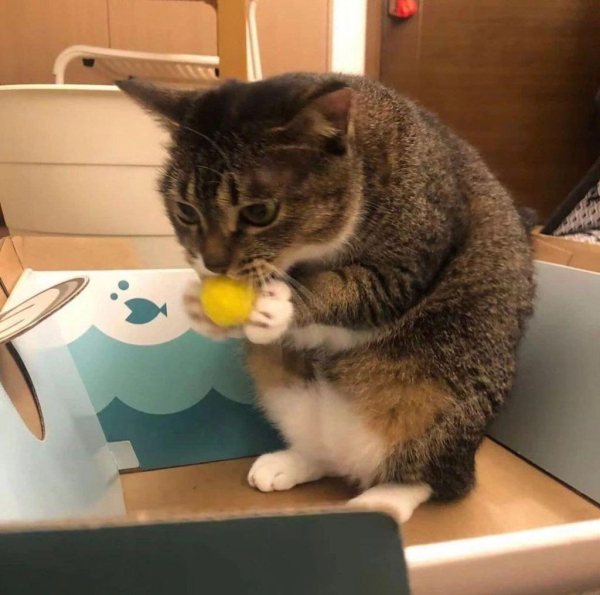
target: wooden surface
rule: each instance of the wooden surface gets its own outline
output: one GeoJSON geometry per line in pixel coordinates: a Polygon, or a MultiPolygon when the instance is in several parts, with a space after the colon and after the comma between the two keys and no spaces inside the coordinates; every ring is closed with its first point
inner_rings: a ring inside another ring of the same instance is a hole
{"type": "Polygon", "coordinates": [[[268,76],[291,71],[310,71],[323,72],[327,70],[330,38],[329,15],[329,0],[285,0],[260,0],[257,9],[257,19],[264,75],[268,76]]]}
{"type": "Polygon", "coordinates": [[[493,169],[514,193],[519,201],[538,209],[547,216],[578,181],[595,158],[599,147],[594,125],[594,96],[600,84],[600,1],[591,0],[422,0],[419,14],[407,21],[384,17],[381,72],[383,81],[416,98],[479,148],[493,169]]]}
{"type": "MultiPolygon", "coordinates": [[[[0,84],[37,83],[53,83],[52,68],[55,59],[62,50],[71,45],[78,44],[105,46],[109,45],[107,2],[102,0],[0,0],[0,84]]],[[[80,65],[71,65],[68,74],[69,80],[75,80],[86,83],[98,82],[102,80],[91,71],[80,65]]]]}
{"type": "MultiPolygon", "coordinates": [[[[406,545],[413,545],[502,533],[592,519],[600,518],[600,509],[582,498],[498,445],[489,440],[484,443],[477,457],[478,481],[476,489],[463,501],[451,504],[427,504],[418,509],[403,529],[406,545]]],[[[292,508],[311,509],[343,505],[354,493],[342,481],[328,480],[297,487],[287,492],[263,494],[247,486],[245,479],[253,459],[243,459],[225,462],[122,475],[123,488],[128,512],[133,516],[141,515],[149,518],[186,517],[197,514],[206,515],[225,513],[266,512],[292,508]]]]}
{"type": "MultiPolygon", "coordinates": [[[[38,236],[26,236],[17,237],[11,235],[11,241],[21,267],[44,271],[50,271],[115,270],[140,269],[139,256],[132,241],[124,237],[38,236]]],[[[0,267],[6,267],[2,250],[0,254],[0,267]]],[[[7,257],[13,256],[9,251],[7,257]]]]}
{"type": "Polygon", "coordinates": [[[217,29],[217,45],[220,62],[220,75],[223,79],[234,78],[245,81],[248,77],[248,48],[246,43],[239,42],[246,39],[246,12],[247,0],[228,0],[219,2],[218,6],[217,29]]]}
{"type": "Polygon", "coordinates": [[[384,18],[387,13],[387,0],[367,0],[366,46],[365,47],[365,76],[376,80],[380,78],[381,72],[382,27],[384,18]]]}
{"type": "MultiPolygon", "coordinates": [[[[239,39],[245,39],[244,18],[246,0],[224,0],[219,7],[223,15],[219,24],[212,2],[176,0],[45,0],[0,0],[0,84],[39,83],[53,83],[52,64],[59,53],[69,45],[82,44],[142,51],[217,55],[217,33],[221,36],[222,72],[224,76],[245,77],[244,61],[247,47],[239,39]]],[[[257,15],[264,75],[268,76],[292,70],[326,71],[329,49],[329,7],[331,0],[259,0],[257,15]]],[[[68,70],[66,80],[73,83],[107,83],[102,75],[79,64],[72,64],[68,70]]]]}
{"type": "Polygon", "coordinates": [[[164,0],[108,0],[110,40],[111,47],[122,49],[163,53],[183,53],[209,55],[215,55],[217,50],[217,35],[216,14],[214,8],[203,2],[164,0]]]}
{"type": "Polygon", "coordinates": [[[430,503],[417,510],[404,529],[405,539],[408,545],[427,543],[505,533],[600,518],[600,508],[591,503],[491,440],[487,440],[480,451],[477,460],[477,486],[469,496],[460,502],[449,504],[430,503]]]}

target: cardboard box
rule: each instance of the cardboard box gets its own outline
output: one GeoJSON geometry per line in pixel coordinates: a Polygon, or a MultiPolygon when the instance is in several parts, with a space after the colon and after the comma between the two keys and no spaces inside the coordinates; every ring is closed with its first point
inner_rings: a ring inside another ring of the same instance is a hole
{"type": "MultiPolygon", "coordinates": [[[[40,378],[48,383],[37,391],[41,409],[46,418],[46,437],[41,441],[30,434],[12,408],[5,393],[0,393],[0,441],[10,425],[28,449],[11,447],[12,441],[0,443],[0,458],[12,461],[11,468],[0,466],[0,498],[12,497],[13,507],[21,511],[0,529],[0,592],[173,593],[408,593],[403,558],[407,564],[412,594],[556,593],[579,592],[600,586],[600,511],[597,506],[494,441],[486,440],[477,457],[478,486],[464,501],[446,505],[425,504],[402,529],[403,551],[396,524],[386,516],[345,511],[342,505],[353,493],[350,487],[331,479],[270,495],[251,490],[244,481],[253,459],[240,459],[118,475],[82,382],[73,374],[56,373],[74,367],[65,347],[46,340],[58,325],[50,318],[20,337],[21,357],[35,386],[40,378]],[[29,486],[14,480],[28,478],[29,486]]],[[[137,269],[137,251],[127,239],[6,237],[0,247],[0,279],[7,292],[13,291],[25,269],[72,271],[137,269]]],[[[1,369],[2,386],[17,400],[24,387],[10,388],[15,366],[1,369]]],[[[36,409],[19,407],[26,417],[35,417],[36,409]]],[[[77,296],[62,314],[76,307],[77,296]]]]}
{"type": "Polygon", "coordinates": [[[600,246],[546,236],[536,235],[535,240],[537,255],[537,291],[535,312],[519,351],[519,362],[515,386],[510,400],[490,429],[491,436],[565,483],[596,502],[600,502],[600,350],[600,246]]]}
{"type": "MultiPolygon", "coordinates": [[[[279,436],[254,406],[253,383],[244,368],[242,341],[212,342],[193,331],[182,305],[184,288],[196,277],[192,270],[77,271],[90,281],[73,306],[58,311],[52,318],[63,344],[67,347],[121,470],[136,468],[144,470],[252,456],[283,448],[279,436]]],[[[5,307],[11,307],[49,287],[73,277],[74,273],[24,270],[5,307]]]]}

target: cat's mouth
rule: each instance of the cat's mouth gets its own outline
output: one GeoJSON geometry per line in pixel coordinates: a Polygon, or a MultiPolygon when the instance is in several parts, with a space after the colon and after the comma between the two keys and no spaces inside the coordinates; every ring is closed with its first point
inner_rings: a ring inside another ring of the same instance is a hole
{"type": "MultiPolygon", "coordinates": [[[[224,274],[228,277],[249,283],[258,288],[262,287],[272,280],[284,280],[294,279],[304,268],[304,264],[295,264],[287,269],[277,266],[265,258],[257,258],[252,260],[248,259],[242,260],[240,264],[233,267],[224,274]]],[[[189,264],[197,273],[201,279],[207,277],[215,276],[218,274],[209,270],[206,266],[202,257],[198,256],[194,256],[188,253],[187,258],[189,264]]]]}
{"type": "Polygon", "coordinates": [[[284,278],[285,272],[278,269],[275,265],[264,259],[257,259],[250,262],[245,263],[241,266],[227,273],[230,277],[248,282],[257,287],[263,286],[268,282],[276,278],[284,278]]]}
{"type": "Polygon", "coordinates": [[[229,273],[228,276],[251,283],[255,287],[259,288],[273,280],[280,280],[288,283],[292,283],[302,276],[312,265],[309,263],[296,263],[286,268],[280,267],[264,259],[256,259],[258,260],[247,263],[242,267],[229,273]]]}

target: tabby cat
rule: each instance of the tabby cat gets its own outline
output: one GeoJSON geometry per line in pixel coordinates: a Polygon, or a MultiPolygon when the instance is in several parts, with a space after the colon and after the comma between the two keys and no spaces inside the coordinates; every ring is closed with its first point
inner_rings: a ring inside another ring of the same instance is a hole
{"type": "Polygon", "coordinates": [[[248,279],[261,289],[253,312],[244,328],[225,330],[214,325],[202,312],[195,283],[183,299],[195,329],[214,340],[243,335],[247,338],[247,365],[253,375],[264,412],[283,434],[289,448],[259,457],[247,477],[250,485],[264,492],[283,490],[327,476],[343,476],[363,492],[352,502],[359,507],[393,509],[402,522],[408,519],[419,504],[429,499],[448,501],[465,496],[474,485],[474,458],[487,427],[509,393],[515,372],[515,353],[531,311],[534,292],[531,254],[526,227],[507,193],[472,148],[421,107],[380,84],[355,76],[297,73],[251,83],[230,81],[210,90],[175,91],[132,80],[119,83],[120,88],[167,125],[173,137],[160,185],[168,216],[192,266],[200,276],[219,274],[248,279]]]}

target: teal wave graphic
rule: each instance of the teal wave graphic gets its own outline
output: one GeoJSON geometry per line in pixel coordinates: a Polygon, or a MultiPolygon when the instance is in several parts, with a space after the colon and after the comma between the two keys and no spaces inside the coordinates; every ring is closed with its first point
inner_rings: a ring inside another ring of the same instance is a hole
{"type": "Polygon", "coordinates": [[[183,335],[171,341],[156,345],[134,345],[121,342],[105,334],[93,325],[88,331],[68,346],[96,411],[101,412],[117,397],[134,410],[150,414],[171,414],[189,409],[207,396],[213,389],[232,401],[248,404],[254,402],[253,382],[244,369],[238,341],[215,343],[190,330],[183,335]]]}
{"type": "Polygon", "coordinates": [[[117,397],[97,415],[109,442],[130,440],[137,455],[142,469],[152,469],[253,456],[282,448],[282,443],[278,434],[254,406],[238,403],[224,397],[217,390],[211,390],[205,398],[187,410],[167,415],[148,414],[131,408],[117,397]]]}

